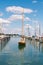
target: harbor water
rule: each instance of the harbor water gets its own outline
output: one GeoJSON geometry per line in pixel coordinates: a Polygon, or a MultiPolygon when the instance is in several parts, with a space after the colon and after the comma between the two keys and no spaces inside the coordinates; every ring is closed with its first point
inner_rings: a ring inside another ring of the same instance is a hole
{"type": "Polygon", "coordinates": [[[18,43],[20,39],[20,37],[12,37],[7,40],[0,40],[0,65],[43,65],[43,43],[35,42],[37,41],[33,40],[26,39],[26,43],[25,46],[20,46],[18,43]]]}

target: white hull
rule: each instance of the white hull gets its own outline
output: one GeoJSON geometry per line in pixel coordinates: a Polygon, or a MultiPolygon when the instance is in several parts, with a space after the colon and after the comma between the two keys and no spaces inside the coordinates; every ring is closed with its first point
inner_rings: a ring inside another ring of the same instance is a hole
{"type": "Polygon", "coordinates": [[[25,38],[21,38],[19,42],[19,43],[24,44],[25,44],[25,38]]]}

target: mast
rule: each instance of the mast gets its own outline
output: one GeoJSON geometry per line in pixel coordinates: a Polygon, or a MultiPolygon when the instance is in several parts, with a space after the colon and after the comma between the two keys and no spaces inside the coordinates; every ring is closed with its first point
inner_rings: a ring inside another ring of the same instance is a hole
{"type": "Polygon", "coordinates": [[[28,35],[30,38],[30,29],[28,25],[28,35]]]}
{"type": "Polygon", "coordinates": [[[0,23],[0,33],[2,33],[2,23],[0,23]]]}
{"type": "Polygon", "coordinates": [[[24,9],[22,9],[22,36],[19,42],[19,45],[24,45],[25,47],[25,43],[24,32],[24,9]]]}
{"type": "Polygon", "coordinates": [[[41,34],[40,29],[40,22],[39,25],[39,38],[40,36],[40,32],[41,34]]]}
{"type": "Polygon", "coordinates": [[[22,9],[22,38],[24,34],[24,9],[22,9]]]}

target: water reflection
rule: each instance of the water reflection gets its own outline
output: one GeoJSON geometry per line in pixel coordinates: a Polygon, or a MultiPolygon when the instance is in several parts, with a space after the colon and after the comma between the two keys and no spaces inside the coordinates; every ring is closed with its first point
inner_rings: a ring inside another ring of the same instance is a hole
{"type": "Polygon", "coordinates": [[[43,52],[43,43],[41,43],[35,40],[32,40],[30,43],[30,45],[31,43],[34,48],[35,51],[35,49],[39,52],[43,52]]]}
{"type": "Polygon", "coordinates": [[[40,50],[43,54],[43,43],[40,43],[40,50]]]}
{"type": "Polygon", "coordinates": [[[23,50],[26,46],[26,44],[18,44],[18,46],[19,50],[23,50]]]}
{"type": "MultiPolygon", "coordinates": [[[[6,40],[2,40],[5,42],[2,42],[2,48],[3,46],[5,47],[2,52],[4,53],[0,54],[0,61],[0,65],[2,65],[1,63],[5,64],[4,65],[36,65],[34,64],[39,65],[43,65],[43,43],[40,43],[34,40],[30,40],[26,39],[26,44],[22,45],[24,44],[20,45],[22,44],[18,44],[18,42],[19,38],[17,37],[12,38],[11,39],[9,37],[9,39],[5,41],[6,40]],[[8,45],[7,43],[9,41],[8,45]],[[6,63],[3,63],[4,61],[6,63]],[[6,46],[3,45],[5,44],[6,46]],[[10,39],[10,42],[9,40],[10,39]],[[1,61],[2,61],[3,62],[1,62],[1,61]],[[9,64],[7,64],[7,63],[8,63],[9,64]],[[6,45],[6,44],[7,44],[7,45],[6,45]]],[[[1,40],[0,42],[1,44],[1,40]]]]}
{"type": "Polygon", "coordinates": [[[0,51],[4,48],[10,39],[10,37],[5,37],[7,38],[0,39],[0,51]]]}

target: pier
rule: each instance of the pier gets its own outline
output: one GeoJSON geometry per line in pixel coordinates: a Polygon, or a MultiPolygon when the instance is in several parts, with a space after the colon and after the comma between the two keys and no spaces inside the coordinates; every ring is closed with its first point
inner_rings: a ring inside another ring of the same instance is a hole
{"type": "MultiPolygon", "coordinates": [[[[32,40],[34,39],[36,41],[43,42],[43,37],[36,37],[23,35],[24,36],[17,34],[2,34],[4,35],[0,35],[0,40],[5,40],[11,37],[15,37],[16,36],[22,38],[25,40],[25,39],[32,40]]],[[[23,41],[22,39],[20,40],[23,41]]]]}
{"type": "Polygon", "coordinates": [[[5,47],[7,43],[10,39],[10,37],[1,35],[0,38],[0,50],[1,50],[5,47]]]}

